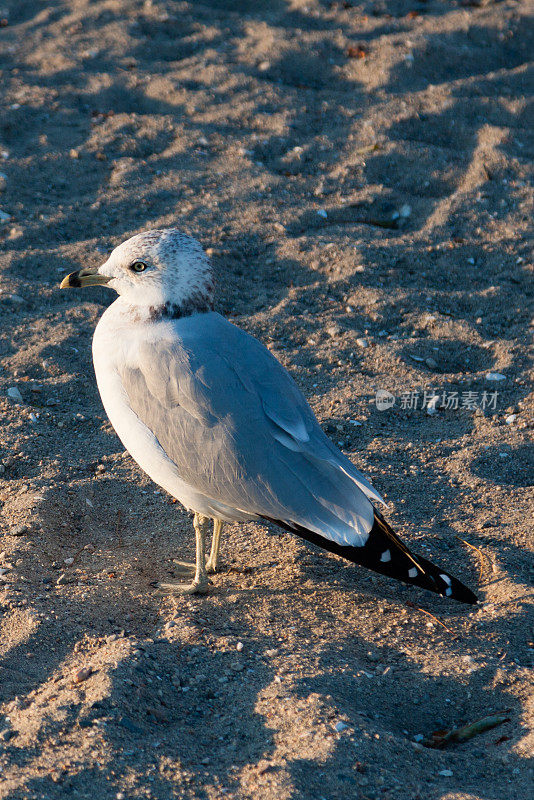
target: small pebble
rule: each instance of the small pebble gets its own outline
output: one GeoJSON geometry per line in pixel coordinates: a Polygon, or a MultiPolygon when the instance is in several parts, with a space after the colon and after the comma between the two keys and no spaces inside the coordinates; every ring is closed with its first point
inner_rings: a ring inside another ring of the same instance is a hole
{"type": "Polygon", "coordinates": [[[432,358],[430,357],[426,359],[425,362],[428,367],[432,369],[436,369],[438,365],[437,366],[437,362],[432,358]]]}
{"type": "Polygon", "coordinates": [[[64,559],[64,564],[68,566],[72,565],[74,562],[74,558],[72,557],[67,557],[69,558],[64,559]]]}
{"type": "Polygon", "coordinates": [[[242,651],[244,647],[243,643],[239,641],[236,645],[236,648],[238,652],[240,652],[242,651]]]}
{"type": "Polygon", "coordinates": [[[0,210],[0,223],[6,223],[10,221],[12,216],[2,210],[0,210]]]}
{"type": "Polygon", "coordinates": [[[326,329],[326,333],[332,338],[333,338],[340,335],[341,331],[341,328],[336,323],[329,325],[326,329]]]}
{"type": "Polygon", "coordinates": [[[495,372],[491,372],[486,374],[486,380],[491,381],[501,381],[506,379],[506,376],[500,373],[495,372]]]}
{"type": "Polygon", "coordinates": [[[77,683],[83,682],[89,678],[93,672],[92,667],[83,667],[76,672],[74,676],[74,682],[77,683]]]}
{"type": "Polygon", "coordinates": [[[324,219],[326,219],[328,216],[327,212],[325,209],[321,209],[317,211],[317,215],[324,219]]]}
{"type": "Polygon", "coordinates": [[[507,419],[505,420],[507,424],[511,424],[515,422],[517,414],[511,414],[505,418],[507,419]]]}
{"type": "Polygon", "coordinates": [[[10,532],[12,536],[21,536],[25,534],[29,531],[29,527],[27,525],[23,524],[19,524],[11,528],[10,532]]]}
{"type": "Polygon", "coordinates": [[[448,769],[444,769],[439,772],[439,775],[445,777],[451,777],[454,775],[453,774],[452,770],[448,769]]]}
{"type": "Polygon", "coordinates": [[[341,721],[339,721],[335,724],[334,728],[337,732],[341,732],[346,729],[348,728],[348,726],[345,722],[341,721]]]}
{"type": "Polygon", "coordinates": [[[364,338],[359,338],[356,340],[356,344],[360,347],[363,348],[367,348],[369,345],[368,340],[364,338]]]}
{"type": "Polygon", "coordinates": [[[399,210],[399,215],[404,218],[408,218],[411,215],[412,211],[411,206],[407,204],[403,204],[399,210]]]}
{"type": "Polygon", "coordinates": [[[278,655],[278,649],[269,649],[265,651],[265,655],[268,657],[274,657],[278,655]]]}
{"type": "Polygon", "coordinates": [[[22,395],[17,387],[12,387],[8,388],[7,393],[8,397],[13,400],[17,403],[22,403],[23,401],[22,395]]]}

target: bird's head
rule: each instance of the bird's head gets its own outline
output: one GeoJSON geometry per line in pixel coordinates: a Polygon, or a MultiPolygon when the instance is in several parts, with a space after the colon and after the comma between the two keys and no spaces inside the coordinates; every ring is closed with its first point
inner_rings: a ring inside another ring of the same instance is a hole
{"type": "Polygon", "coordinates": [[[65,277],[61,284],[62,288],[104,285],[115,290],[129,305],[157,312],[165,312],[176,315],[211,310],[213,298],[213,286],[211,265],[200,244],[194,239],[174,229],[160,229],[138,234],[122,243],[114,249],[105,263],[97,268],[84,268],[65,277]]]}

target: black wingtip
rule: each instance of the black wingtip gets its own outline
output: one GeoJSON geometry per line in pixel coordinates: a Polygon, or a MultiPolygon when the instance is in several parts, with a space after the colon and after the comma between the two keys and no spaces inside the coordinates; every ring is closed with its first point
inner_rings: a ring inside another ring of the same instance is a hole
{"type": "Polygon", "coordinates": [[[447,598],[453,599],[463,603],[475,605],[479,602],[478,598],[471,589],[453,576],[422,557],[416,556],[417,562],[424,568],[426,573],[435,584],[435,588],[424,586],[427,588],[447,598]]]}
{"type": "MultiPolygon", "coordinates": [[[[391,554],[390,570],[383,573],[407,583],[417,585],[444,597],[468,604],[478,604],[478,598],[471,590],[456,578],[432,562],[418,555],[413,554],[397,535],[379,512],[374,510],[374,523],[365,546],[375,557],[385,547],[392,545],[390,550],[391,554]]],[[[376,569],[370,565],[370,569],[376,569]]]]}
{"type": "Polygon", "coordinates": [[[426,559],[412,553],[392,529],[379,512],[375,510],[374,523],[364,546],[341,545],[328,539],[297,524],[271,519],[270,521],[320,547],[336,554],[352,562],[405,583],[415,585],[441,595],[446,598],[473,605],[478,603],[478,598],[473,592],[456,578],[426,559]]]}

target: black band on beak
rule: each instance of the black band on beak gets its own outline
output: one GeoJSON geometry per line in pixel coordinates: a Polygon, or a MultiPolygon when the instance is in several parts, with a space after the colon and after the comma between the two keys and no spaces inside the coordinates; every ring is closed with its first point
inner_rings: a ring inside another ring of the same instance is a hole
{"type": "Polygon", "coordinates": [[[81,270],[71,273],[64,278],[60,284],[60,288],[82,288],[88,286],[105,285],[113,278],[102,275],[98,272],[98,268],[83,268],[81,270]]]}

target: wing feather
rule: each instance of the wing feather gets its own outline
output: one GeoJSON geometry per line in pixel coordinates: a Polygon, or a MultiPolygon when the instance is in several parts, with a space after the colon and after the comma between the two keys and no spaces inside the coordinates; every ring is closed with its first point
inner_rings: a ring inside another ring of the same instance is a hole
{"type": "Polygon", "coordinates": [[[129,362],[120,368],[120,376],[132,409],[154,434],[184,481],[214,501],[254,514],[300,524],[341,544],[363,545],[373,524],[373,508],[366,495],[380,498],[367,481],[322,432],[309,406],[291,377],[262,344],[217,314],[207,313],[173,321],[167,336],[160,340],[142,342],[129,362]]]}

